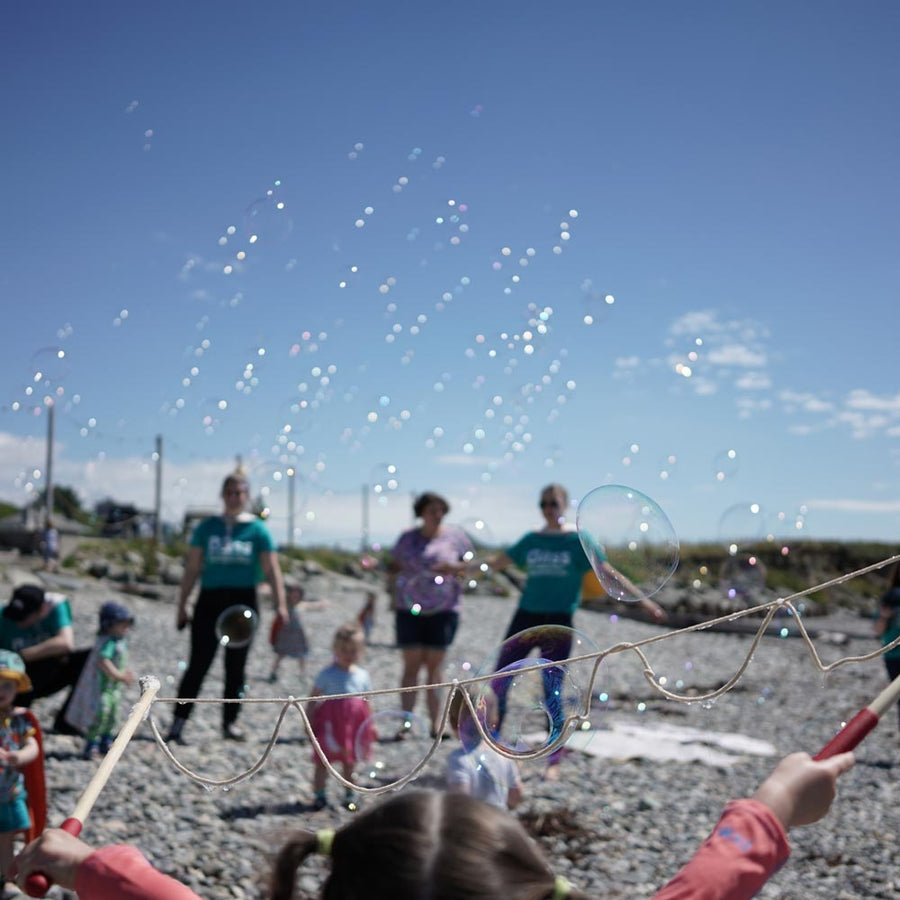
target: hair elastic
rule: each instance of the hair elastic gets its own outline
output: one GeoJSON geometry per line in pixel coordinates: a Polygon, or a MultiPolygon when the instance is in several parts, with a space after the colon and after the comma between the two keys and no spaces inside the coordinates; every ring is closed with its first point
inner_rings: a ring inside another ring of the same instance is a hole
{"type": "Polygon", "coordinates": [[[562,876],[557,875],[555,878],[553,891],[550,900],[565,900],[569,895],[571,891],[571,885],[569,881],[562,876]]]}
{"type": "Polygon", "coordinates": [[[335,835],[335,831],[331,829],[323,829],[316,832],[316,852],[322,855],[330,856],[335,835]]]}

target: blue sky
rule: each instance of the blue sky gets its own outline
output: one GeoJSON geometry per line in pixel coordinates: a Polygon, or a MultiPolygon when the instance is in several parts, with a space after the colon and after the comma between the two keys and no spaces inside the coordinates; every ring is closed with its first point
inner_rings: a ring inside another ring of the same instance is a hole
{"type": "Polygon", "coordinates": [[[754,525],[786,542],[798,537],[896,540],[900,524],[900,381],[892,319],[898,285],[898,9],[895,3],[405,3],[121,3],[17,5],[0,36],[5,167],[0,276],[6,328],[0,420],[0,498],[21,504],[44,485],[46,394],[56,396],[54,481],[75,487],[88,505],[105,497],[152,506],[155,436],[164,438],[163,513],[176,521],[187,505],[216,505],[219,482],[239,455],[271,503],[273,531],[287,538],[286,466],[296,468],[296,541],[359,543],[362,484],[385,486],[369,510],[372,536],[387,542],[410,521],[410,492],[435,488],[451,498],[455,522],[483,521],[494,540],[509,541],[537,522],[536,494],[547,481],[561,481],[577,499],[603,483],[626,483],[656,499],[682,540],[719,537],[755,503],[754,525]]]}

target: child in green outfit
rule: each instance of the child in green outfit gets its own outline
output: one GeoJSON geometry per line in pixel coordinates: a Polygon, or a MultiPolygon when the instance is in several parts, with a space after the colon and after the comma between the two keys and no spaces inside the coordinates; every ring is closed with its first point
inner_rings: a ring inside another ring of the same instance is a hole
{"type": "Polygon", "coordinates": [[[107,753],[117,731],[122,684],[131,685],[136,680],[133,672],[127,668],[127,635],[134,623],[134,617],[126,607],[114,601],[103,603],[100,610],[98,636],[77,684],[66,715],[67,722],[85,732],[86,741],[82,756],[87,760],[107,753]]]}

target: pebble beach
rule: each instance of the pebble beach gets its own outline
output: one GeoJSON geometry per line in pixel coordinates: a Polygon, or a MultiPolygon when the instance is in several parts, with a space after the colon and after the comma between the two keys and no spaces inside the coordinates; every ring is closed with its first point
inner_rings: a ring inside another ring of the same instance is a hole
{"type": "MultiPolygon", "coordinates": [[[[823,675],[802,638],[762,637],[735,686],[712,702],[681,702],[663,697],[650,681],[692,699],[719,688],[735,676],[753,649],[753,634],[698,630],[643,645],[650,674],[634,651],[617,652],[604,659],[590,688],[593,700],[587,744],[566,754],[558,781],[546,780],[541,760],[522,765],[525,799],[515,813],[542,844],[556,871],[596,898],[648,898],[678,870],[713,827],[726,800],[751,794],[781,756],[799,748],[814,754],[840,726],[887,684],[880,658],[845,665],[823,675]],[[659,756],[664,737],[684,752],[659,756]]],[[[277,684],[268,683],[273,656],[267,638],[273,612],[264,604],[248,667],[248,692],[240,720],[250,739],[245,743],[223,742],[220,731],[221,660],[217,660],[185,733],[189,745],[171,748],[178,764],[168,758],[144,720],[126,749],[86,821],[81,837],[93,845],[122,841],[137,845],[157,867],[184,882],[206,899],[264,897],[269,853],[292,827],[333,828],[357,813],[339,807],[343,786],[330,785],[334,807],[312,811],[311,750],[300,715],[285,703],[304,696],[312,676],[329,661],[331,638],[337,625],[355,618],[368,588],[378,589],[377,617],[363,664],[379,690],[397,687],[400,663],[386,598],[379,583],[319,572],[303,578],[310,602],[300,608],[312,648],[303,680],[293,659],[283,661],[277,684]]],[[[888,898],[900,892],[900,868],[893,849],[900,822],[893,777],[900,750],[896,712],[891,710],[859,749],[857,766],[841,779],[839,797],[825,821],[791,832],[792,859],[760,892],[762,898],[888,898]]],[[[161,587],[151,597],[123,591],[120,583],[63,573],[46,586],[70,596],[78,646],[92,643],[98,607],[109,598],[127,604],[137,619],[129,640],[131,668],[140,676],[155,676],[161,688],[149,714],[164,734],[188,648],[188,635],[174,630],[174,587],[161,587]]],[[[500,643],[517,598],[475,594],[466,597],[460,630],[447,658],[447,682],[475,671],[500,643]]],[[[45,741],[49,825],[59,825],[71,812],[99,763],[81,759],[81,739],[47,731],[45,741]]],[[[814,624],[824,637],[813,642],[823,665],[876,649],[867,620],[840,612],[814,624]]],[[[575,626],[600,649],[649,640],[670,630],[612,612],[581,610],[575,626]]],[[[450,740],[436,746],[426,736],[403,744],[401,759],[376,746],[389,773],[400,775],[435,749],[414,785],[440,787],[450,740]]],[[[316,898],[327,862],[316,858],[303,868],[297,897],[316,898]]],[[[0,568],[4,597],[24,578],[40,579],[11,557],[0,568]]],[[[38,700],[33,709],[49,728],[63,695],[38,700]]],[[[400,700],[381,695],[374,704],[389,719],[400,700]]],[[[127,693],[126,710],[139,699],[137,686],[127,693]]],[[[362,795],[363,808],[379,798],[362,795]]]]}

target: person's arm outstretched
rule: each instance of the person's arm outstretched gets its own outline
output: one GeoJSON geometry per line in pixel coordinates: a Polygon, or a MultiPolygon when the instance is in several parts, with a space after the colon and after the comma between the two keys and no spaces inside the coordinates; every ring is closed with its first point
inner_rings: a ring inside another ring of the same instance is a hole
{"type": "Polygon", "coordinates": [[[714,830],[676,877],[654,896],[654,900],[749,900],[758,892],[768,879],[788,858],[790,851],[786,832],[788,828],[814,823],[826,814],[834,797],[837,778],[854,764],[853,753],[840,754],[821,761],[814,761],[806,753],[794,753],[784,758],[750,799],[731,801],[726,807],[714,830]]]}
{"type": "Polygon", "coordinates": [[[29,875],[40,872],[52,882],[90,900],[200,900],[199,896],[182,884],[156,870],[136,848],[126,845],[105,846],[97,850],[61,829],[48,829],[39,838],[27,845],[15,859],[8,875],[20,885],[24,885],[29,875]]]}

